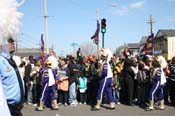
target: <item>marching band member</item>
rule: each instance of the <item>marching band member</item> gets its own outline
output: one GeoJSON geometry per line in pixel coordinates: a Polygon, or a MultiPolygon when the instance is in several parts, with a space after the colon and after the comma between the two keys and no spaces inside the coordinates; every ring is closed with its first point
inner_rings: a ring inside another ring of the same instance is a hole
{"type": "Polygon", "coordinates": [[[54,110],[57,110],[58,109],[58,105],[56,99],[56,81],[58,78],[58,71],[57,66],[58,68],[58,62],[54,56],[49,56],[46,60],[46,67],[43,72],[42,82],[43,86],[43,89],[41,95],[39,107],[37,107],[37,108],[38,111],[42,111],[43,109],[43,105],[47,103],[50,103],[50,102],[49,100],[48,102],[48,97],[50,101],[51,100],[51,108],[54,110]]]}
{"type": "Polygon", "coordinates": [[[149,96],[150,104],[149,102],[149,107],[146,108],[146,111],[153,111],[154,109],[154,104],[155,96],[156,94],[159,102],[159,108],[160,110],[164,110],[165,109],[164,102],[163,87],[166,82],[165,74],[164,73],[163,68],[165,68],[167,64],[165,58],[162,56],[158,56],[153,62],[154,71],[153,72],[152,76],[153,84],[150,90],[149,96]]]}
{"type": "Polygon", "coordinates": [[[112,79],[113,75],[111,67],[109,63],[110,59],[111,59],[112,55],[111,51],[109,49],[105,49],[103,48],[101,49],[100,50],[100,55],[102,62],[101,68],[99,70],[100,75],[101,75],[97,96],[97,105],[96,103],[95,107],[92,108],[92,111],[99,110],[100,110],[100,108],[102,101],[104,93],[105,92],[107,93],[109,102],[110,103],[109,108],[110,109],[115,109],[115,105],[114,100],[112,93],[112,79]]]}

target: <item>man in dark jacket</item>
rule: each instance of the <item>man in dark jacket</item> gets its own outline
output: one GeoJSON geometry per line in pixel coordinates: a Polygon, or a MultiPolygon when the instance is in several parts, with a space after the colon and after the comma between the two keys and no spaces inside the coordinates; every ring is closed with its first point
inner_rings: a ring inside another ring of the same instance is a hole
{"type": "Polygon", "coordinates": [[[26,89],[26,97],[28,105],[32,105],[33,101],[32,98],[33,100],[32,88],[33,90],[33,80],[30,76],[30,74],[32,70],[32,69],[34,66],[34,60],[33,56],[29,56],[29,63],[26,65],[25,70],[25,74],[24,78],[26,89]]]}
{"type": "Polygon", "coordinates": [[[77,105],[77,101],[76,88],[76,84],[78,80],[78,71],[79,71],[75,61],[73,57],[71,56],[70,55],[69,60],[68,67],[70,72],[69,83],[69,101],[70,105],[76,106],[77,105]]]}

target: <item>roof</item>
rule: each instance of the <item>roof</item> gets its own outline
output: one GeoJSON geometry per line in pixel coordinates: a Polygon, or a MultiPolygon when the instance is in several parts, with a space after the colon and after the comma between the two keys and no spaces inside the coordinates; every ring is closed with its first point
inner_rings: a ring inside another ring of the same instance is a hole
{"type": "MultiPolygon", "coordinates": [[[[31,56],[29,55],[35,56],[39,56],[41,53],[41,49],[39,48],[18,48],[16,52],[15,53],[16,55],[24,57],[31,56]]],[[[49,50],[52,50],[50,47],[49,50]]],[[[46,52],[46,49],[43,51],[46,52]]]]}
{"type": "Polygon", "coordinates": [[[138,43],[128,43],[127,46],[129,48],[139,48],[138,43]]]}
{"type": "Polygon", "coordinates": [[[156,38],[163,37],[161,36],[166,37],[175,37],[175,30],[171,29],[167,30],[160,29],[157,33],[155,37],[156,38]]]}
{"type": "Polygon", "coordinates": [[[140,41],[139,44],[140,45],[145,44],[147,40],[148,36],[143,36],[140,41]]]}

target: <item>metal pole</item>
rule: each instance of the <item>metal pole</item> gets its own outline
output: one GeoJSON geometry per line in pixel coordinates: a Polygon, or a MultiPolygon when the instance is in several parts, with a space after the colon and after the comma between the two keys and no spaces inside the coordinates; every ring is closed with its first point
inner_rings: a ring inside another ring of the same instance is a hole
{"type": "MultiPolygon", "coordinates": [[[[153,23],[155,23],[153,20],[152,15],[150,15],[150,18],[148,22],[146,22],[150,24],[150,34],[152,37],[153,31],[153,23]]],[[[154,35],[152,39],[153,39],[153,50],[152,48],[153,55],[154,57],[154,35]]]]}
{"type": "Polygon", "coordinates": [[[45,28],[45,33],[46,47],[46,53],[48,54],[49,51],[48,46],[48,22],[47,9],[47,5],[46,0],[44,0],[44,14],[45,28]]]}
{"type": "Polygon", "coordinates": [[[150,32],[152,35],[153,31],[153,22],[154,24],[152,17],[152,15],[150,15],[150,32]]]}
{"type": "MultiPolygon", "coordinates": [[[[98,44],[97,44],[97,58],[99,59],[99,40],[98,40],[98,44]]],[[[97,11],[96,11],[96,18],[97,18],[97,20],[99,21],[99,10],[97,9],[97,11]]],[[[99,39],[99,38],[98,38],[99,39]]]]}
{"type": "Polygon", "coordinates": [[[104,33],[102,33],[102,48],[104,48],[104,33]]]}

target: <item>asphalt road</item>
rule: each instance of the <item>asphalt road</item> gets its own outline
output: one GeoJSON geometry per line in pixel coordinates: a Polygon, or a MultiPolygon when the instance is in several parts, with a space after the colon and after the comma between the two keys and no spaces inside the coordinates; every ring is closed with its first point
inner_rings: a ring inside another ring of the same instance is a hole
{"type": "Polygon", "coordinates": [[[35,111],[35,107],[33,106],[25,105],[22,111],[24,116],[174,116],[175,114],[175,107],[170,106],[166,106],[166,109],[164,110],[157,110],[159,109],[152,111],[146,111],[143,109],[137,106],[128,106],[120,104],[121,105],[116,105],[116,109],[114,110],[110,110],[103,107],[102,107],[100,111],[91,111],[91,107],[89,105],[79,104],[76,106],[60,106],[59,110],[52,110],[48,108],[45,108],[44,111],[35,111]]]}

